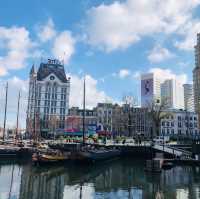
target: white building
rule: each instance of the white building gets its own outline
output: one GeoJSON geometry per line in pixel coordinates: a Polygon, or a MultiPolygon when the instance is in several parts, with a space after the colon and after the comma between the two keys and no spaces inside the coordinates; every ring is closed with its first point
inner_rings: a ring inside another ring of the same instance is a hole
{"type": "Polygon", "coordinates": [[[166,114],[166,118],[165,116],[161,121],[161,134],[164,135],[172,136],[176,135],[183,136],[198,136],[199,134],[198,114],[197,114],[193,112],[184,111],[184,110],[171,109],[164,112],[162,113],[166,114]]]}
{"type": "Polygon", "coordinates": [[[167,105],[167,108],[178,109],[184,109],[184,94],[183,85],[175,79],[167,79],[169,80],[165,80],[161,85],[161,99],[166,101],[167,105]]]}
{"type": "Polygon", "coordinates": [[[41,63],[39,68],[37,72],[35,70],[34,65],[30,71],[29,90],[28,102],[27,117],[27,131],[31,133],[34,137],[38,130],[43,133],[55,132],[60,129],[62,131],[65,127],[65,120],[68,113],[69,103],[70,82],[70,78],[66,78],[66,76],[63,64],[57,60],[51,60],[49,58],[47,63],[41,63]]]}
{"type": "Polygon", "coordinates": [[[98,103],[95,112],[96,110],[97,118],[97,122],[98,130],[107,131],[112,131],[112,115],[113,107],[112,103],[98,103]]]}
{"type": "Polygon", "coordinates": [[[160,84],[161,81],[160,80],[154,73],[146,73],[141,75],[141,105],[142,107],[146,107],[151,103],[156,100],[160,100],[161,99],[160,84]]]}
{"type": "Polygon", "coordinates": [[[185,110],[192,112],[194,112],[194,95],[193,88],[193,84],[185,84],[183,85],[184,89],[184,104],[185,110]]]}

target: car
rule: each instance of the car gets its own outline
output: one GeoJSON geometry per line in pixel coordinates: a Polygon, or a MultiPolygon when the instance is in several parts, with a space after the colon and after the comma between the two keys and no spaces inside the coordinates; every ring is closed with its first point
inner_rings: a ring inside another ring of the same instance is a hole
{"type": "Polygon", "coordinates": [[[170,141],[169,136],[158,136],[152,140],[154,141],[154,142],[159,144],[163,144],[163,142],[164,140],[164,143],[168,143],[170,141]]]}

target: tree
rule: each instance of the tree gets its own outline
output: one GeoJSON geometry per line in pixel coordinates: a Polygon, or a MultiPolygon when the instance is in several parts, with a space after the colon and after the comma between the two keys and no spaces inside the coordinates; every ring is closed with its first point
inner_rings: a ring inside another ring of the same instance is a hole
{"type": "Polygon", "coordinates": [[[168,103],[168,99],[166,98],[161,100],[159,99],[155,100],[149,103],[148,104],[148,110],[150,117],[152,121],[152,124],[153,132],[151,132],[151,137],[156,136],[154,135],[159,136],[160,134],[160,126],[161,120],[165,117],[169,115],[169,113],[165,113],[163,112],[167,107],[168,103]]]}
{"type": "Polygon", "coordinates": [[[51,115],[53,116],[50,116],[49,125],[49,127],[52,133],[55,134],[56,131],[58,127],[59,118],[55,115],[51,115]]]}

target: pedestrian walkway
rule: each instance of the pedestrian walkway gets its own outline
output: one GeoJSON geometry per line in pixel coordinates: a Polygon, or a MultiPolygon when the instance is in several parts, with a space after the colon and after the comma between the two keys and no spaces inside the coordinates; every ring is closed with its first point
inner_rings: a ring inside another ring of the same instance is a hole
{"type": "Polygon", "coordinates": [[[174,155],[177,157],[181,157],[186,156],[191,157],[192,155],[192,153],[191,152],[180,149],[174,147],[166,146],[166,144],[163,148],[163,145],[155,144],[153,147],[154,149],[167,153],[174,155]]]}

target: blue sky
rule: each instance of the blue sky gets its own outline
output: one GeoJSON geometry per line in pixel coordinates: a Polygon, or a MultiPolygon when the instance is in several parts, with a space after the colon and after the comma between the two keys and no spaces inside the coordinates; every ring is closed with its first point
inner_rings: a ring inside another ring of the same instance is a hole
{"type": "Polygon", "coordinates": [[[1,90],[0,103],[2,108],[0,110],[0,120],[2,121],[3,114],[4,92],[5,81],[9,81],[9,109],[8,119],[11,124],[15,116],[17,93],[21,88],[23,107],[21,113],[21,118],[25,118],[25,114],[27,95],[27,84],[30,67],[34,64],[38,67],[41,59],[52,58],[64,59],[66,71],[72,78],[70,105],[81,105],[81,99],[82,79],[83,75],[87,75],[87,85],[88,107],[94,106],[99,101],[108,101],[121,102],[123,95],[132,94],[140,104],[139,75],[144,72],[152,71],[165,78],[175,76],[183,83],[188,82],[192,82],[192,71],[194,67],[194,51],[193,47],[196,41],[196,33],[200,31],[199,0],[139,0],[123,0],[119,1],[111,0],[57,0],[47,0],[43,1],[39,0],[22,0],[18,1],[8,0],[1,2],[0,13],[0,82],[1,90]]]}

